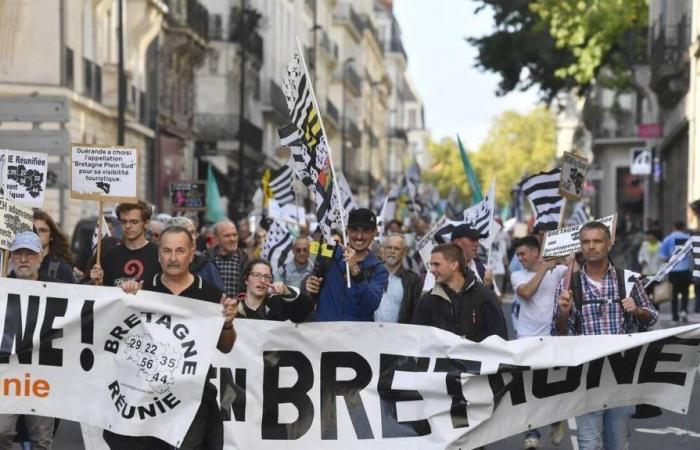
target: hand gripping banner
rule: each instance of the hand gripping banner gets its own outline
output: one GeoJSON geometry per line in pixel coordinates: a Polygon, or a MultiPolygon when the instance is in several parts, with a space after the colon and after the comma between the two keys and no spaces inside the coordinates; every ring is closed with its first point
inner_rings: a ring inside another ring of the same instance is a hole
{"type": "Polygon", "coordinates": [[[68,419],[110,430],[119,434],[155,436],[177,447],[187,431],[201,400],[204,383],[223,323],[219,305],[173,296],[142,291],[135,295],[124,294],[121,289],[4,279],[0,286],[0,326],[3,332],[0,347],[0,413],[31,414],[68,419]]]}

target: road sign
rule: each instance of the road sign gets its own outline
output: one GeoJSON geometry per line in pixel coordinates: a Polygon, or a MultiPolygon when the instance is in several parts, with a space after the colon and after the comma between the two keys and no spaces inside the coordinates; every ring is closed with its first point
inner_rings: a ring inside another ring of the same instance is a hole
{"type": "Polygon", "coordinates": [[[70,136],[67,130],[0,130],[0,148],[24,151],[46,153],[50,155],[68,155],[70,146],[70,136]]]}
{"type": "Polygon", "coordinates": [[[652,170],[652,161],[651,150],[646,148],[632,148],[630,151],[631,157],[630,170],[630,174],[635,175],[650,175],[652,170]]]}
{"type": "Polygon", "coordinates": [[[64,96],[0,96],[0,122],[28,122],[32,123],[43,122],[56,122],[63,123],[68,122],[70,118],[68,98],[64,96]]]}

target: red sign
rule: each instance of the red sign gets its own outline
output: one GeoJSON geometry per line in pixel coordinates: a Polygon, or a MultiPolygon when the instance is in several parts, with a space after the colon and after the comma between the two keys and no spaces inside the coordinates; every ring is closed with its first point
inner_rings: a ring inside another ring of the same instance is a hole
{"type": "Polygon", "coordinates": [[[638,137],[643,138],[658,138],[662,137],[662,124],[658,123],[642,123],[637,125],[637,131],[638,137]]]}

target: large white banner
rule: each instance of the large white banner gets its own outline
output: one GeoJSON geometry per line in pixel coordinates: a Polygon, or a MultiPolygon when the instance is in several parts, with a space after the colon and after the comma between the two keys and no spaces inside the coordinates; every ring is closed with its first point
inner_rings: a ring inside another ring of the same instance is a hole
{"type": "Polygon", "coordinates": [[[680,413],[686,413],[700,356],[700,325],[618,336],[535,337],[506,342],[495,336],[477,344],[436,328],[396,324],[352,323],[297,324],[236,319],[238,339],[232,353],[215,357],[222,410],[229,419],[224,423],[226,449],[404,449],[475,448],[529,429],[604,408],[641,403],[653,404],[680,413]]]}
{"type": "Polygon", "coordinates": [[[155,436],[178,447],[187,431],[201,400],[205,380],[223,323],[219,305],[173,296],[142,291],[135,295],[126,295],[120,289],[3,279],[0,285],[0,325],[2,329],[0,348],[0,384],[2,395],[0,413],[36,414],[81,422],[122,434],[155,436]]]}

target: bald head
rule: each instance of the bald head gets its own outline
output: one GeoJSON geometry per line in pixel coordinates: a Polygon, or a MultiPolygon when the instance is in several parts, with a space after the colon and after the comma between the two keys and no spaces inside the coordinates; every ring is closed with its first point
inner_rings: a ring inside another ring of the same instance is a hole
{"type": "Polygon", "coordinates": [[[213,233],[219,244],[219,252],[223,254],[228,254],[238,250],[238,232],[235,224],[231,221],[227,219],[224,219],[217,222],[213,227],[213,233]]]}

